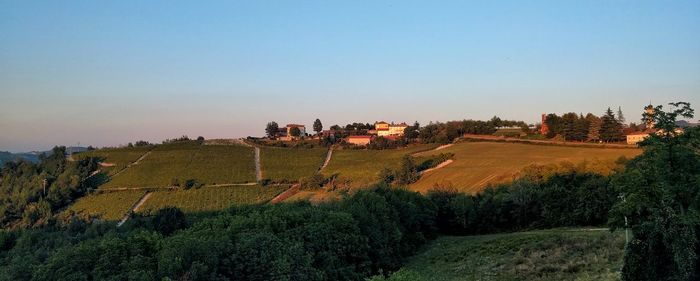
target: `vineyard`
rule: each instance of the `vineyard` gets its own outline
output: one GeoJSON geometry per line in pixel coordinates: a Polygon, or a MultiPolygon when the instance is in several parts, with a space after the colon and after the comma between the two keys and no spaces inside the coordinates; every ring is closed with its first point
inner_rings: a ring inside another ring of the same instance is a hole
{"type": "Polygon", "coordinates": [[[64,212],[73,213],[86,217],[95,217],[109,221],[116,221],[126,214],[133,205],[144,195],[146,191],[138,190],[130,190],[128,191],[104,192],[87,195],[79,199],[64,212]]]}
{"type": "Polygon", "coordinates": [[[78,159],[93,157],[97,158],[106,165],[100,169],[110,176],[127,167],[127,165],[136,161],[143,155],[150,150],[153,146],[140,146],[142,147],[112,148],[111,148],[88,151],[76,154],[74,157],[78,159]]]}
{"type": "Polygon", "coordinates": [[[443,185],[451,185],[463,192],[475,193],[480,191],[489,184],[511,181],[516,174],[530,164],[543,164],[564,162],[579,163],[586,161],[599,169],[595,172],[603,174],[610,172],[616,160],[621,156],[632,158],[642,152],[638,149],[573,147],[491,142],[463,142],[438,151],[429,151],[418,153],[416,157],[424,157],[444,153],[455,153],[454,162],[440,169],[427,173],[417,182],[411,185],[411,189],[424,192],[438,184],[443,185]]]}
{"type": "Polygon", "coordinates": [[[165,191],[157,191],[153,193],[140,209],[139,213],[148,214],[168,206],[178,207],[185,212],[207,212],[221,210],[228,208],[233,205],[264,203],[290,187],[287,185],[272,185],[266,186],[253,185],[249,186],[206,187],[186,190],[181,189],[165,191]]]}
{"type": "Polygon", "coordinates": [[[269,179],[275,182],[287,181],[287,182],[300,180],[301,177],[306,177],[314,174],[320,167],[323,163],[327,153],[327,149],[323,148],[314,148],[310,149],[304,148],[287,148],[263,147],[261,150],[261,162],[263,173],[263,178],[269,179]]]}
{"type": "Polygon", "coordinates": [[[351,149],[339,150],[333,152],[333,156],[328,166],[324,169],[323,174],[327,176],[333,175],[337,175],[339,181],[348,181],[352,187],[362,187],[376,182],[379,172],[384,168],[396,168],[400,165],[402,156],[426,150],[433,149],[439,145],[433,144],[423,144],[411,146],[406,148],[383,150],[355,150],[351,149]]]}
{"type": "Polygon", "coordinates": [[[150,154],[137,164],[130,167],[103,186],[104,188],[127,187],[162,187],[172,185],[174,181],[182,182],[192,179],[204,184],[220,184],[250,182],[255,181],[254,170],[253,150],[249,147],[234,145],[223,145],[219,146],[211,145],[203,146],[196,142],[182,142],[173,144],[157,145],[150,154]]]}

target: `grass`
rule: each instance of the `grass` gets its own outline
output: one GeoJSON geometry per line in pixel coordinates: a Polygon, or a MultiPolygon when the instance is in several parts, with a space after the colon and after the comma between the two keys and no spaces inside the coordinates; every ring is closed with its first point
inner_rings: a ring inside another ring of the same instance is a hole
{"type": "Polygon", "coordinates": [[[355,187],[361,187],[377,182],[379,172],[385,167],[393,169],[398,168],[404,155],[408,155],[425,150],[429,150],[439,146],[436,144],[428,144],[426,145],[416,145],[405,148],[382,150],[359,150],[347,149],[334,151],[329,165],[324,169],[323,174],[327,176],[337,174],[340,181],[349,181],[350,186],[355,187]]]}
{"type": "Polygon", "coordinates": [[[181,189],[166,191],[157,191],[151,194],[149,198],[141,207],[138,212],[145,214],[149,214],[168,206],[178,207],[185,212],[192,213],[217,211],[226,209],[233,205],[264,203],[275,197],[275,196],[289,188],[289,185],[270,185],[266,186],[253,185],[249,186],[206,187],[185,190],[181,189]]]}
{"type": "Polygon", "coordinates": [[[97,217],[104,220],[111,221],[116,221],[122,218],[135,203],[144,195],[146,191],[138,190],[130,190],[128,191],[124,191],[106,192],[91,194],[81,198],[68,208],[66,212],[72,212],[78,215],[89,217],[97,217]]]}
{"type": "Polygon", "coordinates": [[[170,186],[173,179],[178,179],[181,183],[189,179],[194,179],[205,184],[223,184],[249,182],[255,181],[255,172],[253,148],[237,145],[200,145],[196,142],[183,142],[156,146],[150,154],[136,165],[132,165],[122,173],[113,178],[102,187],[108,188],[121,187],[159,187],[170,186]]]}
{"type": "Polygon", "coordinates": [[[494,281],[519,280],[553,281],[558,280],[619,280],[623,258],[624,236],[622,232],[615,232],[578,229],[555,229],[557,230],[535,231],[492,235],[457,237],[441,237],[432,242],[417,255],[409,259],[408,264],[387,280],[422,280],[433,281],[471,280],[494,281]]]}
{"type": "Polygon", "coordinates": [[[539,164],[556,163],[564,161],[575,163],[586,161],[596,161],[604,163],[612,163],[621,156],[632,158],[642,152],[638,149],[550,146],[499,142],[463,142],[438,151],[428,151],[415,155],[420,158],[441,153],[455,153],[454,162],[447,166],[423,175],[419,181],[411,185],[411,189],[424,192],[438,184],[451,184],[462,192],[475,193],[480,191],[489,184],[499,183],[512,180],[514,175],[530,164],[539,164]]]}
{"type": "Polygon", "coordinates": [[[269,179],[275,182],[285,182],[297,181],[302,177],[312,176],[318,170],[325,160],[328,150],[324,148],[314,148],[310,149],[302,148],[287,148],[261,147],[261,167],[264,178],[269,179]]]}
{"type": "Polygon", "coordinates": [[[114,164],[114,166],[108,167],[101,167],[100,169],[110,176],[127,167],[127,165],[135,161],[151,149],[153,146],[143,146],[139,147],[109,148],[83,152],[75,155],[74,158],[80,159],[90,157],[100,158],[103,163],[114,164]]]}

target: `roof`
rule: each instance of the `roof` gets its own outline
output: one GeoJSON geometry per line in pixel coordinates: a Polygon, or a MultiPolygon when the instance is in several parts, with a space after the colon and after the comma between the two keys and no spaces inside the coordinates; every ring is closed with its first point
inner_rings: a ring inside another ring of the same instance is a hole
{"type": "Polygon", "coordinates": [[[649,132],[642,132],[638,131],[636,132],[632,132],[627,134],[627,136],[638,135],[648,135],[651,133],[649,132]]]}
{"type": "Polygon", "coordinates": [[[378,121],[380,122],[375,122],[375,126],[377,124],[389,124],[387,122],[383,121],[378,121]]]}
{"type": "Polygon", "coordinates": [[[354,135],[352,136],[348,136],[349,139],[370,139],[373,137],[369,135],[354,135]]]}
{"type": "Polygon", "coordinates": [[[407,127],[409,126],[405,123],[401,123],[399,124],[393,124],[389,126],[391,127],[407,127]]]}
{"type": "Polygon", "coordinates": [[[295,124],[287,124],[286,127],[305,127],[305,125],[295,124]]]}

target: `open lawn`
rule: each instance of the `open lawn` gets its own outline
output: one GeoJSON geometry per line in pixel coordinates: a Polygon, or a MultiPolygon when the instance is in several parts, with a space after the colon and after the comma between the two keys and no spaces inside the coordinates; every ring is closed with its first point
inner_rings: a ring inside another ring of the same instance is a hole
{"type": "Polygon", "coordinates": [[[95,157],[100,159],[104,164],[109,165],[100,168],[104,173],[110,176],[127,167],[131,163],[136,161],[153,147],[151,146],[143,146],[139,147],[109,148],[83,152],[74,155],[73,158],[80,159],[88,157],[95,157]]]}
{"type": "MultiPolygon", "coordinates": [[[[611,233],[607,230],[557,229],[556,230],[536,231],[491,235],[456,237],[441,237],[430,243],[417,255],[411,258],[404,267],[387,280],[446,281],[469,280],[495,281],[526,280],[544,281],[567,280],[604,280],[619,280],[623,260],[624,244],[624,232],[611,233]]],[[[382,278],[375,278],[371,280],[385,280],[382,278]]]]}
{"type": "Polygon", "coordinates": [[[125,187],[159,187],[170,186],[174,178],[183,183],[189,179],[194,179],[201,183],[208,184],[221,184],[251,182],[255,181],[254,153],[252,148],[240,145],[201,145],[196,142],[182,142],[173,144],[157,145],[150,154],[137,164],[130,167],[120,174],[114,177],[102,187],[104,188],[125,187]]]}
{"type": "Polygon", "coordinates": [[[264,203],[275,197],[275,196],[289,188],[289,185],[270,185],[266,186],[252,185],[250,186],[235,186],[194,188],[189,190],[179,189],[153,192],[147,201],[139,208],[139,213],[149,214],[167,206],[172,206],[177,207],[184,211],[189,213],[217,211],[226,209],[233,205],[264,203]]]}
{"type": "Polygon", "coordinates": [[[65,211],[68,212],[73,212],[76,214],[83,216],[95,216],[101,219],[111,221],[116,221],[122,218],[137,201],[144,195],[146,191],[140,190],[130,190],[124,191],[104,192],[91,194],[79,199],[65,211]]]}
{"type": "Polygon", "coordinates": [[[491,142],[462,142],[438,151],[427,151],[416,155],[418,158],[443,153],[455,153],[454,162],[442,168],[424,174],[419,181],[411,185],[412,190],[424,192],[432,188],[437,184],[450,184],[464,192],[475,193],[480,191],[489,184],[499,183],[512,180],[514,175],[530,164],[539,164],[556,163],[565,161],[576,163],[584,161],[597,162],[599,167],[612,167],[615,160],[622,156],[632,158],[641,153],[640,149],[571,147],[563,146],[491,142]]]}
{"type": "Polygon", "coordinates": [[[362,187],[376,182],[380,171],[385,167],[393,169],[398,168],[404,155],[408,155],[422,151],[436,148],[438,144],[423,144],[419,145],[415,145],[405,148],[381,150],[359,150],[347,149],[334,151],[332,158],[327,167],[322,171],[325,176],[337,174],[339,181],[349,181],[350,186],[355,187],[362,187]]]}
{"type": "Polygon", "coordinates": [[[261,147],[261,163],[263,178],[270,179],[275,182],[288,181],[297,181],[302,177],[307,177],[313,175],[320,167],[323,163],[327,154],[328,149],[324,148],[289,148],[261,147]]]}

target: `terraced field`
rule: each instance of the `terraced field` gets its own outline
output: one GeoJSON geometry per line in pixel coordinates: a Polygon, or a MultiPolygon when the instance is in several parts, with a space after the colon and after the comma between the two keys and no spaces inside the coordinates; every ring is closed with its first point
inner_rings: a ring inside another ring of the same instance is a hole
{"type": "Polygon", "coordinates": [[[185,190],[180,189],[164,191],[159,191],[153,192],[147,201],[139,208],[139,213],[149,214],[167,206],[172,206],[177,207],[186,212],[207,212],[221,210],[228,208],[233,205],[265,203],[290,187],[287,185],[272,185],[266,186],[252,185],[250,186],[203,187],[202,188],[185,190]]]}
{"type": "Polygon", "coordinates": [[[133,165],[106,183],[102,188],[131,187],[159,187],[170,186],[174,178],[182,182],[191,178],[205,184],[221,184],[251,182],[255,182],[255,173],[253,149],[249,147],[237,145],[201,145],[196,142],[183,142],[156,146],[151,153],[136,165],[133,165]]]}
{"type": "Polygon", "coordinates": [[[384,168],[396,168],[400,165],[402,156],[426,150],[430,150],[435,148],[439,145],[433,144],[422,144],[405,148],[385,150],[354,150],[350,149],[340,150],[334,150],[332,158],[328,166],[324,169],[323,174],[326,176],[337,174],[339,181],[348,181],[351,187],[362,187],[376,182],[380,171],[384,168]]]}
{"type": "Polygon", "coordinates": [[[450,184],[464,192],[475,193],[480,191],[489,184],[511,181],[514,175],[530,164],[539,164],[556,163],[564,161],[575,163],[586,161],[602,162],[599,166],[613,166],[612,163],[621,156],[632,158],[642,152],[638,149],[573,147],[491,142],[463,142],[438,151],[429,151],[418,153],[417,157],[427,156],[442,153],[455,153],[454,162],[447,166],[424,174],[419,181],[411,185],[411,189],[423,192],[428,190],[436,184],[450,184]]]}
{"type": "Polygon", "coordinates": [[[312,176],[320,167],[324,161],[328,150],[324,148],[314,148],[310,149],[302,148],[289,148],[261,147],[261,162],[263,178],[277,182],[284,181],[297,181],[302,177],[312,176]]]}
{"type": "Polygon", "coordinates": [[[568,280],[591,281],[598,280],[609,281],[620,280],[620,270],[622,266],[624,249],[624,234],[620,231],[612,233],[606,230],[568,229],[523,232],[504,234],[457,237],[441,237],[427,245],[422,253],[410,258],[408,264],[389,278],[374,278],[369,281],[394,280],[448,281],[467,280],[500,281],[523,280],[548,281],[568,280]]]}
{"type": "Polygon", "coordinates": [[[133,205],[144,195],[146,191],[140,190],[130,190],[126,191],[104,192],[89,195],[79,199],[67,209],[67,212],[73,212],[77,214],[90,217],[95,216],[101,219],[111,221],[116,221],[126,214],[133,205]]]}
{"type": "Polygon", "coordinates": [[[108,175],[111,176],[125,168],[131,163],[136,161],[143,155],[153,148],[152,146],[142,146],[140,147],[110,148],[83,152],[74,156],[74,158],[80,159],[88,157],[93,157],[100,158],[102,162],[108,165],[114,165],[112,166],[105,166],[100,169],[108,175]]]}

